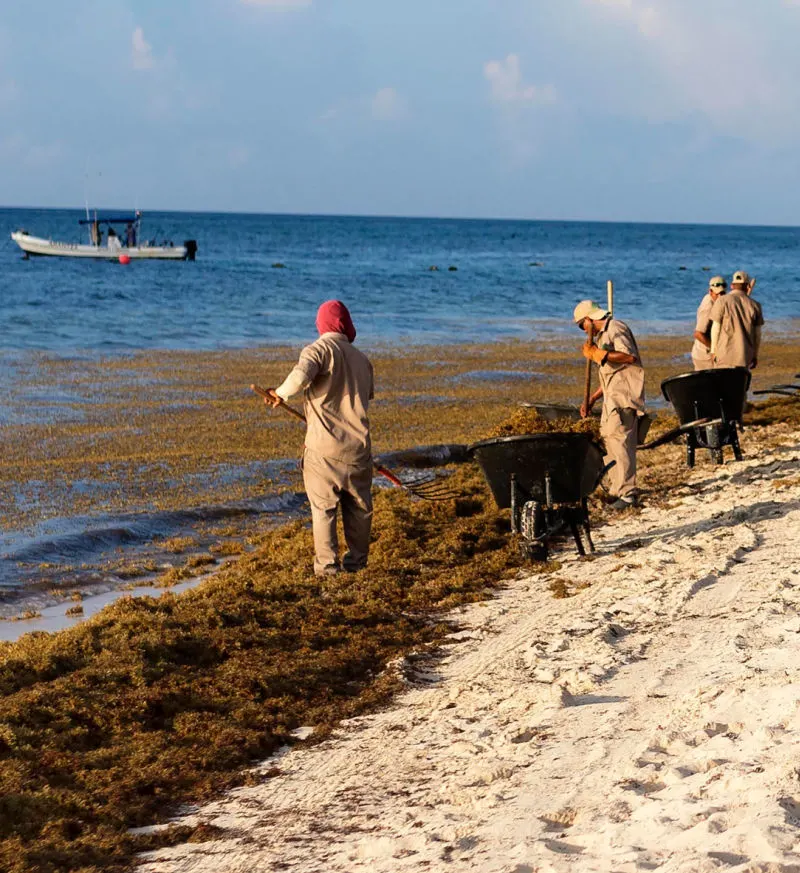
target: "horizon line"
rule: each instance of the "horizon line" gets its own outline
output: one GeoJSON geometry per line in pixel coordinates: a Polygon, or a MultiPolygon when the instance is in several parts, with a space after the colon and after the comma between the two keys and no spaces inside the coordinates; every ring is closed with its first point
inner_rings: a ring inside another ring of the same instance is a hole
{"type": "MultiPolygon", "coordinates": [[[[728,227],[776,228],[791,229],[800,227],[795,224],[751,224],[743,222],[679,221],[667,221],[624,219],[533,218],[480,216],[416,215],[377,213],[320,212],[316,213],[296,212],[264,212],[249,210],[210,210],[164,209],[140,210],[144,214],[159,214],[252,216],[278,218],[328,218],[430,221],[534,223],[565,224],[614,224],[656,226],[663,225],[678,226],[728,227]]],[[[75,207],[0,205],[0,211],[21,210],[51,212],[76,212],[85,213],[85,206],[75,207]]],[[[118,211],[125,208],[109,206],[89,210],[96,213],[118,211]]]]}

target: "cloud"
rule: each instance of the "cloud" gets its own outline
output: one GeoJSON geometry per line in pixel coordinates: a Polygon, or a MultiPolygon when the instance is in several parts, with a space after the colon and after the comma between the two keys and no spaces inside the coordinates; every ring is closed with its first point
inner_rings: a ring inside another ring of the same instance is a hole
{"type": "Polygon", "coordinates": [[[555,87],[551,84],[538,85],[526,83],[523,79],[518,55],[511,53],[503,60],[491,60],[483,64],[483,73],[490,86],[492,102],[496,108],[495,117],[496,135],[500,144],[505,167],[522,167],[535,156],[540,146],[541,132],[539,113],[530,111],[534,108],[550,107],[558,103],[558,95],[555,87]]]}
{"type": "Polygon", "coordinates": [[[525,84],[522,79],[519,57],[512,53],[507,56],[504,61],[491,60],[484,64],[484,75],[490,84],[492,100],[500,104],[515,105],[545,105],[557,102],[557,93],[553,85],[547,84],[542,86],[525,84]]]}
{"type": "Polygon", "coordinates": [[[318,120],[322,122],[333,122],[342,123],[350,121],[354,122],[368,120],[383,122],[390,121],[399,121],[409,116],[409,101],[394,88],[386,86],[381,88],[370,97],[346,98],[339,101],[331,106],[321,113],[318,120]]]}
{"type": "Polygon", "coordinates": [[[155,66],[155,60],[153,56],[151,45],[146,41],[141,27],[136,27],[133,32],[131,42],[131,61],[134,69],[144,71],[153,69],[155,66]]]}
{"type": "Polygon", "coordinates": [[[677,0],[669,4],[657,4],[652,0],[581,0],[585,8],[594,9],[601,18],[596,27],[603,27],[602,18],[608,18],[617,38],[624,40],[619,52],[630,58],[635,57],[639,81],[650,80],[650,95],[643,88],[617,88],[618,99],[630,99],[632,106],[613,106],[614,110],[632,110],[653,122],[686,118],[693,114],[704,119],[716,133],[756,141],[797,133],[800,129],[800,103],[793,84],[797,77],[796,63],[784,53],[773,48],[769,28],[761,26],[758,8],[739,3],[737,13],[725,15],[693,0],[677,0]]]}
{"type": "Polygon", "coordinates": [[[371,100],[371,114],[373,119],[380,120],[396,120],[404,117],[407,113],[408,108],[406,99],[401,97],[395,89],[391,87],[385,87],[378,90],[371,100]]]}

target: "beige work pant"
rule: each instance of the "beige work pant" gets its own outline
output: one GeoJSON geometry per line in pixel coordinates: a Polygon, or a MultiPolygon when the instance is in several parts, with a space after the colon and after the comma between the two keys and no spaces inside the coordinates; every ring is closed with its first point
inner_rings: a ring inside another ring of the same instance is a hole
{"type": "Polygon", "coordinates": [[[601,434],[604,438],[607,454],[603,461],[607,464],[613,460],[615,464],[608,473],[611,495],[628,498],[635,496],[636,486],[636,458],[638,427],[638,418],[636,410],[632,408],[615,409],[605,415],[601,424],[601,434]]]}
{"type": "Polygon", "coordinates": [[[325,457],[306,448],[303,457],[303,475],[305,488],[311,508],[315,555],[314,571],[318,576],[340,569],[337,532],[337,510],[341,506],[344,535],[348,550],[340,564],[347,571],[359,570],[367,564],[373,507],[371,491],[373,468],[371,460],[355,465],[325,457]]]}

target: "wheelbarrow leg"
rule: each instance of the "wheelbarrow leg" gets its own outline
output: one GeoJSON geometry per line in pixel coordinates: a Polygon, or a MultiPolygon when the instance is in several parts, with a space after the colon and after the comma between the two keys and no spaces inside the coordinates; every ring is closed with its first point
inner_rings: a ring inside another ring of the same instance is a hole
{"type": "Polygon", "coordinates": [[[595,552],[595,547],[591,537],[590,522],[587,498],[583,498],[581,502],[582,510],[582,519],[579,527],[582,527],[583,533],[588,550],[591,554],[595,552]]]}
{"type": "Polygon", "coordinates": [[[695,464],[695,451],[696,445],[695,436],[693,432],[686,433],[686,463],[689,468],[693,468],[695,464]]]}
{"type": "Polygon", "coordinates": [[[736,422],[731,423],[731,443],[736,461],[743,461],[743,456],[740,445],[738,435],[738,427],[736,422]]]}
{"type": "Polygon", "coordinates": [[[520,514],[521,510],[519,498],[520,497],[515,474],[511,474],[510,481],[510,514],[511,530],[512,534],[518,534],[520,531],[520,514]]]}
{"type": "Polygon", "coordinates": [[[580,556],[585,557],[586,553],[581,537],[579,524],[572,518],[570,521],[570,528],[580,556]]]}

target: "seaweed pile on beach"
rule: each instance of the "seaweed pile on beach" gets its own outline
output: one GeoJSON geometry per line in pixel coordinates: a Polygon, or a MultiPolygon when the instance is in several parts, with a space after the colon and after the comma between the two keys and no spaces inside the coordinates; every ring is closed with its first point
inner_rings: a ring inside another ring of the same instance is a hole
{"type": "Polygon", "coordinates": [[[56,634],[29,634],[16,643],[0,645],[0,868],[10,873],[88,870],[123,871],[137,852],[189,836],[185,829],[142,838],[128,833],[129,828],[151,824],[185,803],[198,801],[241,781],[270,777],[243,771],[292,739],[292,730],[310,724],[320,738],[338,721],[384,702],[402,684],[400,674],[386,665],[413,650],[425,650],[451,630],[442,613],[458,604],[482,598],[518,561],[505,518],[495,507],[473,467],[466,467],[450,478],[463,497],[441,505],[414,501],[397,489],[376,494],[373,546],[367,571],[320,581],[310,572],[312,545],[309,527],[297,521],[260,537],[255,550],[196,589],[179,595],[122,599],[83,624],[56,634]]]}
{"type": "Polygon", "coordinates": [[[575,419],[567,417],[560,417],[549,419],[541,415],[535,408],[525,407],[520,407],[488,433],[486,439],[493,438],[544,433],[586,433],[596,440],[600,440],[600,430],[599,419],[592,417],[581,419],[575,419]]]}

